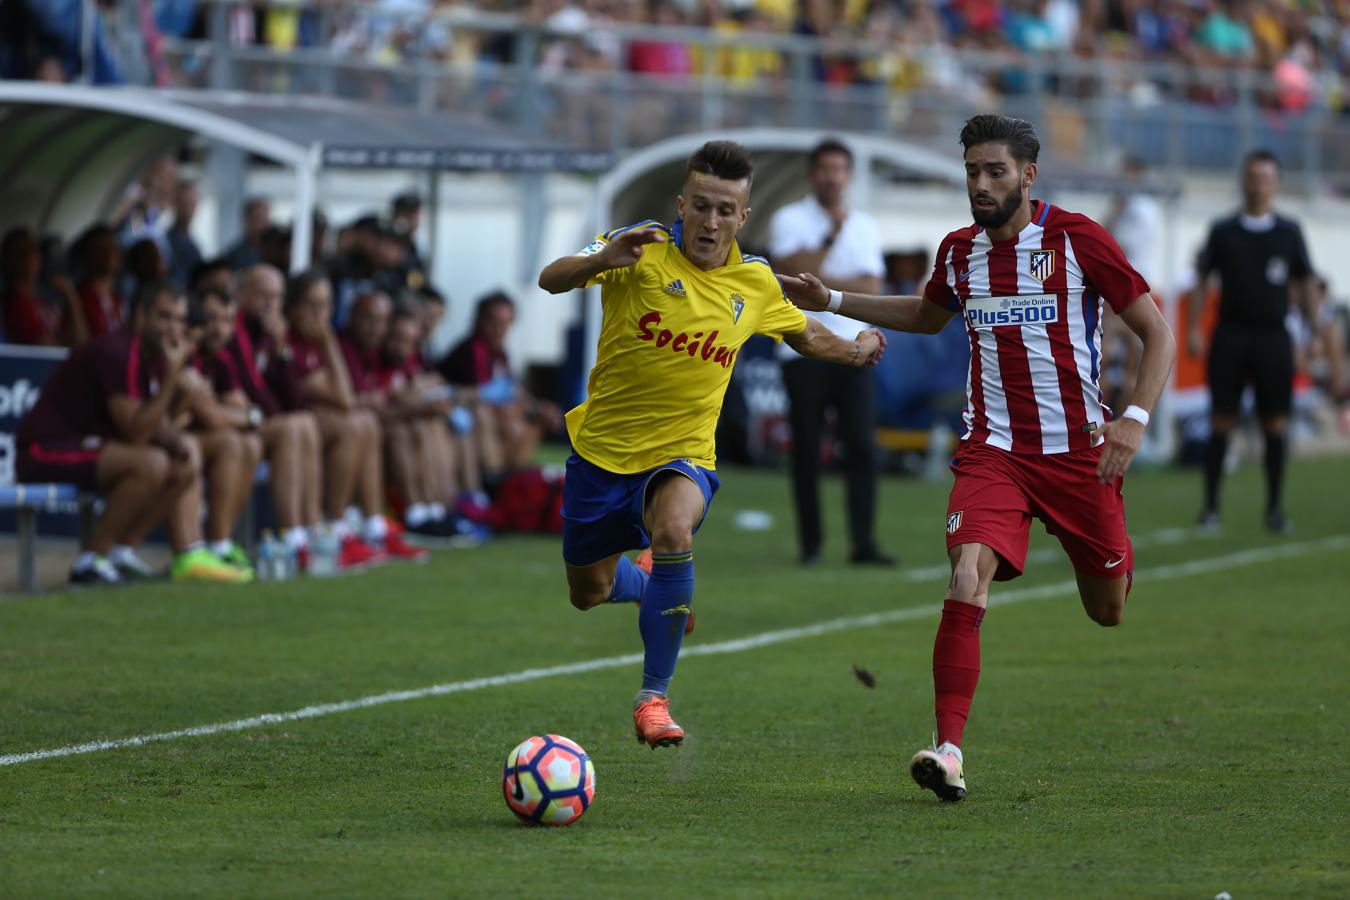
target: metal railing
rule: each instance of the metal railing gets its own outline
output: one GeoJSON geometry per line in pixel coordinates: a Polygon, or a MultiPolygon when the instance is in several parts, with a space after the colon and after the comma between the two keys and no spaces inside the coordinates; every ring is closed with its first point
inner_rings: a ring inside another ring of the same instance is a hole
{"type": "Polygon", "coordinates": [[[734,127],[789,126],[901,135],[907,139],[950,149],[965,117],[994,109],[1036,122],[1047,159],[1070,171],[1104,171],[1126,153],[1169,171],[1230,170],[1252,146],[1271,147],[1306,191],[1333,182],[1350,186],[1350,120],[1314,93],[1296,110],[1278,108],[1289,99],[1267,73],[1248,68],[1206,68],[1170,62],[1139,62],[991,51],[959,51],[943,46],[910,47],[869,41],[843,42],[776,33],[726,32],[714,29],[611,25],[580,32],[527,23],[515,15],[456,10],[415,19],[338,2],[306,9],[313,46],[239,45],[231,40],[230,17],[244,5],[218,0],[209,7],[209,38],[201,41],[165,39],[164,60],[179,86],[323,96],[471,113],[578,146],[620,153],[672,135],[734,127]],[[351,50],[351,36],[365,26],[401,29],[406,48],[395,56],[372,59],[351,50]],[[632,71],[628,61],[652,44],[671,48],[690,64],[684,73],[662,75],[632,71]],[[441,51],[429,51],[425,37],[434,28],[443,38],[441,51]],[[854,76],[841,81],[821,79],[827,70],[845,70],[854,76]]]}

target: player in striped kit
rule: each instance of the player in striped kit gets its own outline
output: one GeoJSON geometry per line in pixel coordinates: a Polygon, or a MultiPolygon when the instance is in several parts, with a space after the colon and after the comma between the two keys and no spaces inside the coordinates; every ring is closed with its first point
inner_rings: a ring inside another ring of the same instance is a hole
{"type": "Polygon", "coordinates": [[[1039,143],[1030,122],[985,114],[968,120],[961,133],[973,225],[950,233],[941,243],[924,297],[867,296],[833,291],[812,276],[780,277],[788,296],[803,309],[829,311],[902,332],[938,333],[957,313],[963,316],[972,348],[963,442],[951,464],[955,477],[947,514],[947,544],[952,571],[933,653],[937,732],[935,746],[917,753],[910,763],[914,779],[945,802],[965,797],[961,740],[979,674],[979,631],[992,581],[1015,579],[1024,569],[1031,518],[1038,517],[1059,540],[1075,567],[1080,596],[1089,617],[1105,627],[1120,624],[1133,573],[1133,551],[1126,531],[1122,482],[1176,356],[1174,340],[1142,277],[1133,270],[1110,235],[1093,220],[1029,197],[1036,178],[1039,143]],[[1143,341],[1144,351],[1134,392],[1119,418],[1103,405],[1098,383],[1104,303],[1143,341]]]}

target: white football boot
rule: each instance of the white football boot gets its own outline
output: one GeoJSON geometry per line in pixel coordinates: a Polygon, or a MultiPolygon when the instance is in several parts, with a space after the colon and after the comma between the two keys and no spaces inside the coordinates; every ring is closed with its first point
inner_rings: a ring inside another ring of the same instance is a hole
{"type": "Polygon", "coordinates": [[[910,771],[916,783],[922,788],[932,790],[943,802],[956,802],[965,798],[966,788],[963,776],[963,761],[960,749],[947,741],[941,745],[918,751],[910,761],[910,771]]]}

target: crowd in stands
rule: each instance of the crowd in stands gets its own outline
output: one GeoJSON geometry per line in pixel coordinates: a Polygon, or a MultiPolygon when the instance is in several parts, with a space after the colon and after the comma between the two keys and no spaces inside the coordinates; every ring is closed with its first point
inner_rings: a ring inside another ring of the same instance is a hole
{"type": "Polygon", "coordinates": [[[106,583],[151,574],[136,550],[159,522],[167,523],[175,577],[247,582],[253,564],[233,538],[264,461],[280,541],[304,569],[311,546],[321,534],[336,537],[338,567],[357,570],[385,560],[423,559],[427,543],[481,541],[490,535],[490,493],[510,472],[529,466],[541,437],[560,430],[561,414],[553,404],[528,396],[511,374],[505,343],[516,313],[512,298],[498,291],[479,300],[473,329],[444,359],[432,355],[430,337],[445,312],[446,299],[429,285],[415,242],[421,201],[413,194],[397,197],[388,216],[368,214],[332,235],[321,216],[314,223],[314,267],[287,278],[291,229],[273,221],[267,201],[252,198],[243,205],[243,237],[219,256],[206,258],[189,232],[199,190],[166,155],[129,190],[111,221],[90,226],[69,247],[19,226],[4,234],[0,254],[0,338],[9,342],[72,348],[15,435],[18,481],[74,483],[105,498],[106,509],[71,573],[74,581],[106,583]]]}
{"type": "MultiPolygon", "coordinates": [[[[229,5],[224,22],[232,45],[267,47],[282,53],[298,48],[330,48],[349,60],[389,66],[429,59],[470,74],[482,65],[519,63],[519,24],[545,25],[554,36],[538,45],[536,64],[548,70],[606,71],[620,69],[660,78],[683,79],[709,72],[736,84],[773,82],[787,76],[790,66],[783,52],[751,44],[720,48],[709,61],[698,44],[676,38],[622,43],[613,34],[613,26],[679,26],[708,29],[718,35],[793,35],[819,39],[821,52],[810,60],[813,78],[832,84],[886,85],[898,91],[959,81],[964,87],[1011,94],[1029,89],[1027,76],[1014,68],[978,75],[952,60],[949,50],[971,50],[1012,64],[1044,54],[1069,55],[1085,60],[1147,61],[1222,70],[1254,70],[1269,75],[1275,86],[1260,92],[1264,104],[1296,112],[1315,105],[1341,112],[1348,110],[1344,87],[1350,72],[1350,5],[1332,0],[754,0],[382,0],[319,3],[240,3],[229,5]],[[435,14],[470,10],[508,14],[511,26],[457,25],[435,14]]],[[[170,84],[183,79],[165,53],[164,38],[205,38],[210,4],[193,0],[156,0],[142,4],[100,0],[91,77],[98,83],[170,84]]],[[[0,0],[0,75],[65,81],[81,74],[80,3],[67,0],[0,0]]],[[[1187,100],[1221,103],[1232,96],[1231,86],[1196,82],[1186,89],[1187,100]]],[[[1146,80],[1112,87],[1145,99],[1160,87],[1146,80]]],[[[1051,84],[1043,86],[1072,93],[1073,85],[1051,84]]]]}

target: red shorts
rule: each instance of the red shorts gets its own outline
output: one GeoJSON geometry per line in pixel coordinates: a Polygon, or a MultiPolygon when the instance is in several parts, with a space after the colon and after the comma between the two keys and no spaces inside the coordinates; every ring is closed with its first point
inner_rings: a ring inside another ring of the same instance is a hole
{"type": "Polygon", "coordinates": [[[1048,533],[1057,537],[1078,572],[1101,578],[1117,578],[1132,573],[1134,563],[1132,545],[1127,535],[1121,478],[1109,485],[1097,482],[1096,469],[1102,448],[1046,455],[1015,454],[981,443],[965,442],[952,461],[955,480],[948,506],[947,545],[949,549],[962,544],[981,543],[997,552],[1001,561],[994,580],[1008,581],[1022,574],[1026,559],[1031,518],[1041,519],[1048,533]]]}
{"type": "Polygon", "coordinates": [[[19,483],[72,483],[84,491],[95,492],[98,486],[97,467],[102,444],[101,439],[93,436],[55,441],[33,442],[19,448],[16,460],[16,476],[19,483]]]}

